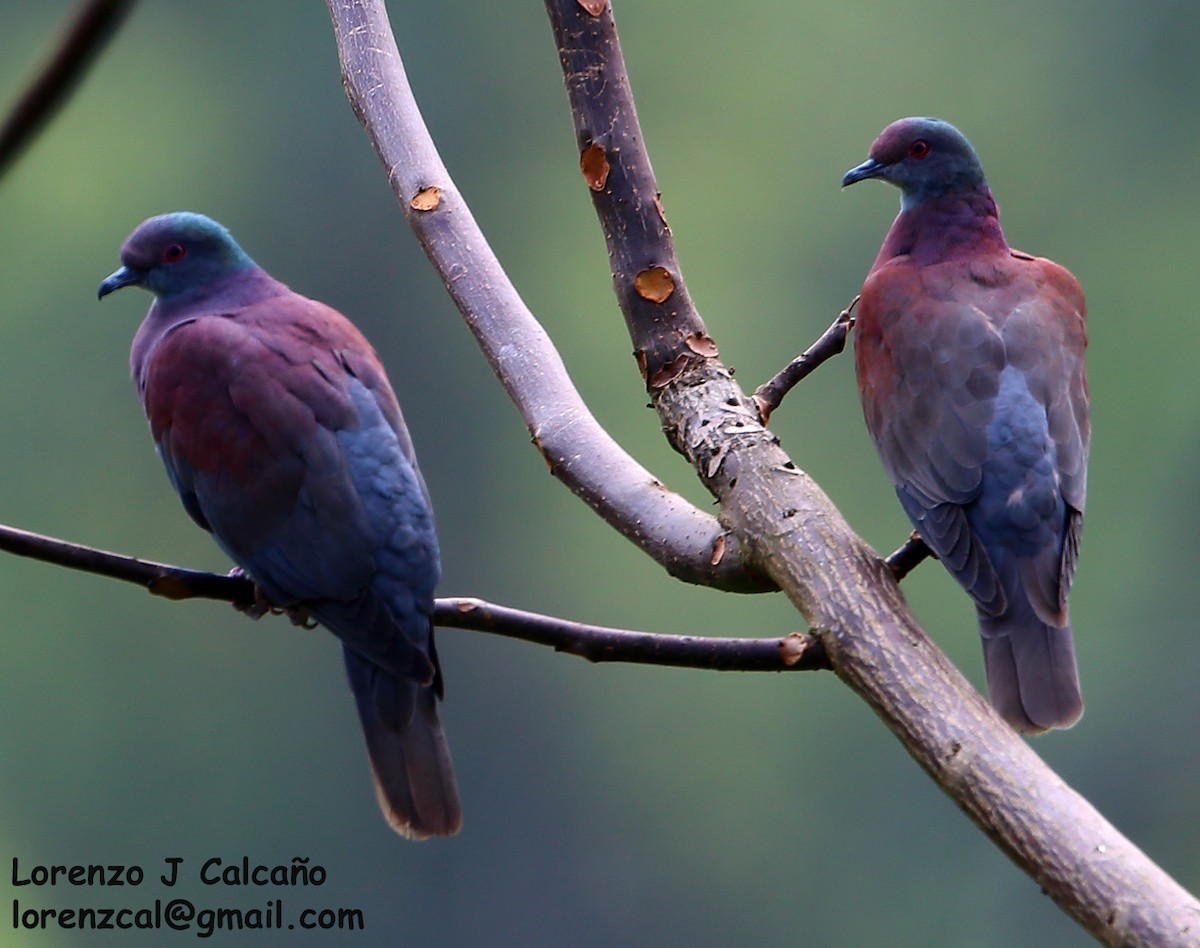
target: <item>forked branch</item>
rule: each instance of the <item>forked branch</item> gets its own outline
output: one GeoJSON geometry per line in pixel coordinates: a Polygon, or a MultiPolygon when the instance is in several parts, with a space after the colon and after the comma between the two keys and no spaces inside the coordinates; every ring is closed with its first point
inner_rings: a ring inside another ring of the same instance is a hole
{"type": "MultiPolygon", "coordinates": [[[[1113,944],[1174,944],[1194,936],[1200,905],[1068,787],[993,712],[915,623],[886,564],[856,536],[818,486],[794,465],[761,423],[757,405],[734,384],[685,292],[638,125],[609,5],[605,0],[547,0],[574,115],[581,167],[610,244],[616,290],[653,400],[672,444],[686,455],[716,498],[740,548],[784,590],[820,634],[836,673],[866,700],[943,790],[1065,909],[1098,937],[1113,944]]],[[[480,264],[472,253],[485,246],[456,192],[449,213],[436,219],[436,238],[428,226],[412,199],[449,184],[415,109],[381,0],[330,0],[348,94],[379,153],[410,220],[469,320],[480,299],[458,275],[498,266],[488,251],[480,264]]],[[[524,308],[491,306],[496,325],[478,337],[485,350],[513,330],[505,324],[524,308]]],[[[493,359],[493,367],[511,392],[520,387],[522,366],[493,359]]]]}
{"type": "Polygon", "coordinates": [[[573,385],[558,352],[503,270],[435,149],[410,88],[382,1],[329,0],[347,97],[367,131],[405,215],[492,368],[522,416],[550,471],[611,525],[679,579],[732,591],[757,592],[774,589],[772,582],[750,564],[739,544],[715,518],[672,492],[617,444],[596,420],[573,385]]]}
{"type": "MultiPolygon", "coordinates": [[[[723,517],[815,628],[829,630],[821,634],[836,674],[864,698],[945,793],[1064,909],[1093,934],[1110,944],[1180,944],[1196,940],[1200,904],[1070,788],[1003,722],[921,630],[900,595],[892,570],[853,532],[821,489],[796,467],[761,424],[757,405],[741,391],[713,353],[697,360],[685,342],[674,354],[683,370],[650,392],[666,431],[720,503],[723,517]]],[[[632,173],[608,178],[608,187],[592,194],[607,233],[613,217],[648,211],[638,197],[658,192],[643,145],[609,3],[546,0],[571,100],[576,129],[619,129],[622,134],[604,146],[632,173]],[[603,96],[588,96],[587,89],[605,89],[603,96]]],[[[653,320],[674,321],[675,311],[637,306],[624,311],[634,343],[648,336],[678,340],[679,334],[654,329],[653,320]]],[[[648,233],[654,226],[652,221],[625,224],[614,233],[648,233]]],[[[672,351],[658,357],[672,365],[672,351]]],[[[630,296],[618,288],[619,301],[630,296]]],[[[665,243],[659,253],[673,254],[665,243]]]]}

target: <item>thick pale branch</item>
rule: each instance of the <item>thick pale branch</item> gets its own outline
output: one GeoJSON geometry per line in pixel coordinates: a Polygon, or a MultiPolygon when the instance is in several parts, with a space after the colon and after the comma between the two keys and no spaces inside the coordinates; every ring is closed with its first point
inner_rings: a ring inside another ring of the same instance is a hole
{"type": "Polygon", "coordinates": [[[63,104],[134,5],[135,0],[86,0],[75,14],[50,58],[21,95],[0,128],[0,177],[4,174],[22,151],[36,136],[38,132],[63,104]]]}
{"type": "MultiPolygon", "coordinates": [[[[751,639],[659,634],[591,625],[511,608],[472,598],[445,598],[436,600],[433,615],[435,625],[494,634],[543,645],[596,662],[622,662],[726,671],[794,671],[830,668],[820,637],[812,633],[791,633],[782,637],[751,639]]],[[[176,600],[199,598],[229,602],[256,617],[263,613],[253,582],[241,575],[224,575],[192,570],[100,550],[0,524],[0,550],[41,561],[143,586],[153,594],[176,600]]],[[[271,611],[288,612],[284,607],[271,611]]]]}
{"type": "MultiPolygon", "coordinates": [[[[1200,904],[1070,788],[1003,722],[921,630],[910,613],[886,564],[853,532],[821,489],[792,463],[760,421],[758,408],[714,357],[700,358],[671,326],[699,323],[676,308],[654,310],[638,304],[624,311],[635,346],[650,338],[676,345],[676,351],[655,351],[661,365],[679,365],[679,371],[649,388],[670,440],[687,455],[720,504],[725,518],[815,628],[819,628],[836,673],[868,702],[943,790],[1064,909],[1096,936],[1111,944],[1161,945],[1194,942],[1200,918],[1200,904]]],[[[658,227],[644,196],[658,194],[634,112],[610,10],[605,3],[547,0],[578,130],[609,129],[603,144],[610,165],[615,154],[627,173],[591,190],[607,235],[635,234],[639,255],[655,256],[639,242],[658,227]],[[613,220],[638,212],[649,219],[614,227],[613,220]],[[580,78],[604,95],[587,96],[580,78]]],[[[671,246],[664,240],[660,259],[673,260],[671,246]]],[[[614,281],[625,281],[628,275],[614,262],[614,281]]],[[[617,296],[624,303],[632,294],[618,285],[617,296]]],[[[679,293],[678,266],[669,268],[679,293]]]]}
{"type": "Polygon", "coordinates": [[[733,591],[754,592],[774,589],[770,580],[748,568],[739,547],[717,520],[671,491],[629,455],[600,426],[576,390],[556,350],[505,274],[437,153],[408,84],[382,0],[329,0],[347,97],[367,131],[410,224],[493,369],[520,412],[550,471],[609,523],[679,579],[733,591]]]}

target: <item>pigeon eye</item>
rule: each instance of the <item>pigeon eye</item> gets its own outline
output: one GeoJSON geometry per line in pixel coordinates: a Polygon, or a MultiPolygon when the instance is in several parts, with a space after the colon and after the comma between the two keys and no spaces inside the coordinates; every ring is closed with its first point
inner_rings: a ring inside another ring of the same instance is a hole
{"type": "Polygon", "coordinates": [[[909,150],[910,156],[918,160],[926,158],[931,150],[929,144],[924,139],[918,139],[911,144],[909,150]]]}
{"type": "Polygon", "coordinates": [[[186,249],[181,243],[172,243],[165,248],[163,252],[163,262],[170,263],[176,262],[181,259],[186,255],[186,249]]]}

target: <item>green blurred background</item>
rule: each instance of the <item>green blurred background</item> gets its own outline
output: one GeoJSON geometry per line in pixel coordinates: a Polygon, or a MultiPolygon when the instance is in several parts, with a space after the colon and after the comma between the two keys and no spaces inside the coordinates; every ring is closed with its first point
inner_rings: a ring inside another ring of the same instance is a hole
{"type": "MultiPolygon", "coordinates": [[[[377,811],[335,640],[270,619],[253,625],[222,604],[157,601],[134,588],[4,555],[0,576],[0,944],[168,944],[167,935],[12,932],[9,906],[139,905],[180,894],[203,906],[361,907],[367,932],[312,934],[311,944],[580,945],[1083,945],[1091,942],[926,779],[865,705],[829,675],[737,675],[587,664],[531,645],[446,629],[438,639],[448,686],[444,711],[467,815],[461,836],[414,846],[392,835],[377,811]],[[152,880],[168,855],[187,859],[180,889],[11,888],[11,856],[32,863],[140,863],[152,880]],[[320,889],[225,889],[200,886],[193,873],[206,857],[274,864],[306,856],[329,874],[320,889]]],[[[884,125],[903,114],[933,114],[957,123],[980,151],[1013,245],[1054,258],[1076,272],[1090,299],[1094,437],[1087,530],[1072,610],[1088,712],[1078,728],[1035,741],[1044,759],[1188,888],[1200,887],[1200,640],[1194,620],[1200,426],[1197,185],[1200,6],[1180,0],[989,4],[620,0],[615,8],[642,121],[689,286],[725,359],[750,389],[810,342],[855,293],[896,209],[896,192],[873,184],[840,195],[838,183],[884,125]]],[[[68,107],[0,185],[0,522],[173,563],[224,570],[229,564],[184,515],[156,459],[127,372],[127,345],[150,299],[131,290],[97,305],[94,294],[129,230],[147,215],[187,207],[218,217],[274,275],[352,315],[379,347],[404,405],[439,515],[447,595],[473,595],[598,623],[697,634],[780,635],[802,622],[781,596],[736,597],[676,584],[552,480],[405,225],[373,153],[342,95],[332,34],[323,3],[144,0],[68,107]]],[[[603,244],[582,182],[555,51],[541,3],[409,0],[391,11],[412,83],[446,162],[521,292],[544,323],[601,421],[663,480],[704,505],[708,499],[656,430],[613,299],[603,244]]],[[[909,530],[864,433],[848,356],[822,369],[776,414],[771,427],[871,544],[890,550],[909,530]]],[[[929,632],[978,685],[983,675],[970,603],[937,565],[925,566],[904,587],[929,632]]],[[[11,102],[72,5],[4,0],[0,4],[0,88],[11,102]]],[[[219,944],[295,943],[294,936],[243,933],[219,944]]]]}

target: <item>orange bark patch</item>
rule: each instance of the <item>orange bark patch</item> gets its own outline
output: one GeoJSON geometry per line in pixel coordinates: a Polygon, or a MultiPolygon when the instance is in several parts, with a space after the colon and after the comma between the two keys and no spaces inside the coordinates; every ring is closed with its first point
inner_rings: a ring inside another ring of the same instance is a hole
{"type": "Polygon", "coordinates": [[[781,640],[779,644],[780,656],[785,666],[791,667],[797,664],[803,657],[808,648],[809,640],[806,635],[794,631],[781,640]]]}
{"type": "Polygon", "coordinates": [[[637,274],[634,281],[635,290],[641,297],[655,303],[661,303],[665,301],[673,294],[675,286],[671,274],[663,266],[653,266],[642,271],[637,274]]]}
{"type": "Polygon", "coordinates": [[[714,340],[706,334],[695,334],[689,334],[686,338],[686,343],[691,350],[699,355],[706,357],[715,358],[718,354],[718,348],[714,340]]]}
{"type": "Polygon", "coordinates": [[[410,204],[413,209],[418,211],[425,212],[434,210],[440,205],[440,189],[436,186],[430,186],[420,190],[412,199],[410,204]]]}
{"type": "Polygon", "coordinates": [[[655,194],[654,203],[659,216],[665,230],[668,235],[672,234],[670,226],[666,220],[664,208],[660,192],[655,194]]]}
{"type": "Polygon", "coordinates": [[[581,151],[580,162],[580,167],[589,188],[594,191],[598,192],[604,189],[610,169],[604,148],[597,142],[593,142],[581,151]]]}

